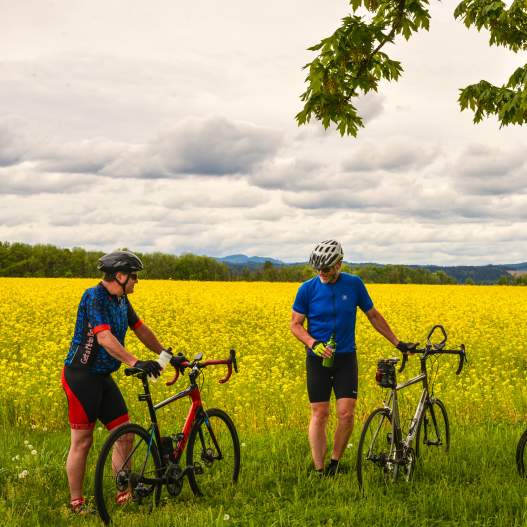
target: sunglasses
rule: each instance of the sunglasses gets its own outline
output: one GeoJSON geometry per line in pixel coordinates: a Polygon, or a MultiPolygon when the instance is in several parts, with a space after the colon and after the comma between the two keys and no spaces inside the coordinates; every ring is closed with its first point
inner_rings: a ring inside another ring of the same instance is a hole
{"type": "Polygon", "coordinates": [[[334,267],[335,266],[330,266],[328,267],[324,267],[317,270],[319,273],[323,273],[326,274],[330,272],[334,267]]]}
{"type": "Polygon", "coordinates": [[[134,273],[136,272],[133,273],[129,273],[129,278],[135,281],[139,280],[138,279],[138,273],[134,273]]]}

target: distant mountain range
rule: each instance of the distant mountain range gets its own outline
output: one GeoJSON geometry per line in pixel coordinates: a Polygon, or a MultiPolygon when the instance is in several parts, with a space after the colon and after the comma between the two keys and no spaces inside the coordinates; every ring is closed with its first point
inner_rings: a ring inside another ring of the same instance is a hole
{"type": "MultiPolygon", "coordinates": [[[[418,268],[422,268],[432,272],[442,271],[454,278],[457,282],[462,283],[470,280],[476,283],[496,283],[502,276],[527,273],[527,262],[522,263],[474,266],[450,266],[428,265],[407,265],[407,267],[418,268]]],[[[251,269],[262,267],[267,261],[276,266],[302,265],[307,262],[287,263],[280,260],[268,257],[264,257],[254,256],[250,257],[242,254],[235,254],[216,259],[231,268],[236,269],[247,267],[251,269]]],[[[370,263],[363,263],[345,262],[352,267],[358,267],[373,266],[384,267],[384,264],[370,263]]]]}
{"type": "Polygon", "coordinates": [[[216,258],[217,260],[226,264],[226,265],[256,267],[264,265],[265,262],[270,262],[274,265],[282,266],[283,265],[290,265],[279,260],[271,258],[254,256],[253,257],[249,257],[243,254],[236,254],[220,258],[216,258]]]}

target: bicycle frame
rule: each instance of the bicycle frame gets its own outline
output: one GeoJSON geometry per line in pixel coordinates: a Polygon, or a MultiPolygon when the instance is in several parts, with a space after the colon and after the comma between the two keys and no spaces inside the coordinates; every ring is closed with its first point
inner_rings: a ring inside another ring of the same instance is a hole
{"type": "Polygon", "coordinates": [[[199,387],[194,383],[185,389],[155,404],[153,403],[148,382],[145,378],[142,378],[143,385],[145,392],[139,395],[139,400],[147,403],[151,424],[151,428],[157,444],[161,446],[161,435],[157,417],[157,410],[185,397],[190,397],[191,401],[191,405],[185,420],[182,432],[177,437],[177,442],[174,448],[173,455],[176,462],[180,459],[185,447],[191,430],[194,423],[205,411],[203,408],[199,387]]]}
{"type": "MultiPolygon", "coordinates": [[[[207,415],[202,403],[200,389],[196,382],[200,369],[212,365],[225,365],[229,368],[226,377],[219,380],[220,384],[227,383],[232,373],[232,366],[237,371],[236,355],[234,350],[230,350],[230,360],[211,360],[199,363],[202,354],[199,354],[193,362],[186,361],[181,363],[181,368],[190,367],[191,369],[189,373],[190,385],[185,389],[155,404],[153,403],[147,375],[140,376],[145,393],[138,395],[139,400],[147,403],[151,424],[150,429],[152,438],[154,438],[160,452],[162,443],[157,416],[157,410],[187,396],[191,398],[191,405],[184,423],[183,430],[176,437],[177,441],[172,454],[173,462],[178,463],[186,446],[192,428],[197,419],[207,415]]],[[[209,432],[218,453],[217,459],[223,458],[219,444],[212,429],[206,421],[209,432]]],[[[165,384],[169,386],[174,384],[179,376],[180,369],[176,367],[176,373],[173,379],[165,384]]],[[[202,433],[199,438],[203,441],[202,433]]],[[[128,369],[129,373],[134,369],[128,369]]]]}
{"type": "MultiPolygon", "coordinates": [[[[428,377],[426,367],[426,357],[421,357],[421,370],[420,374],[404,382],[399,384],[391,390],[388,402],[383,405],[390,411],[392,418],[392,424],[394,432],[394,442],[397,452],[400,453],[401,447],[408,448],[411,444],[415,437],[417,432],[417,426],[423,414],[426,404],[429,400],[428,381],[428,377]],[[407,387],[419,383],[423,383],[423,389],[408,431],[406,438],[402,438],[402,431],[400,419],[399,408],[397,393],[407,387]]],[[[433,416],[434,425],[439,436],[439,431],[434,417],[433,416]]]]}

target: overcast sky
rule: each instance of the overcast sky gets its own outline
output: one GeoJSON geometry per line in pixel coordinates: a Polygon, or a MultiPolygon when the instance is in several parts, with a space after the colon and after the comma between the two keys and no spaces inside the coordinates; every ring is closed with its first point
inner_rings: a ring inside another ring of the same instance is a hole
{"type": "Polygon", "coordinates": [[[318,122],[298,129],[293,116],[301,109],[299,95],[305,90],[303,66],[315,56],[306,49],[334,31],[350,10],[346,0],[284,0],[278,1],[130,0],[0,0],[0,240],[105,250],[126,246],[133,250],[222,256],[235,253],[273,257],[288,261],[306,261],[315,242],[334,237],[343,243],[346,260],[388,263],[479,264],[527,261],[527,128],[500,128],[494,119],[474,126],[471,113],[458,111],[458,88],[485,79],[501,85],[527,57],[497,48],[488,48],[488,34],[469,31],[452,17],[457,0],[432,1],[432,29],[388,48],[387,53],[402,61],[405,71],[399,83],[383,85],[380,94],[367,97],[358,104],[368,124],[356,138],[343,138],[333,129],[325,132],[318,122]]]}

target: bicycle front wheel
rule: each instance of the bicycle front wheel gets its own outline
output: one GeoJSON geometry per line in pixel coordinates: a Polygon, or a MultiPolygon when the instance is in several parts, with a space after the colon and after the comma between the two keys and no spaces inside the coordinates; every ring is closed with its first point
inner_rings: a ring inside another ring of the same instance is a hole
{"type": "Polygon", "coordinates": [[[104,523],[108,524],[118,516],[126,512],[137,512],[142,513],[149,512],[153,507],[158,505],[161,492],[161,462],[153,434],[148,432],[142,427],[135,424],[128,424],[118,428],[112,432],[104,444],[100,453],[95,472],[95,498],[98,512],[104,523]]]}
{"type": "Polygon", "coordinates": [[[416,457],[426,455],[432,452],[448,452],[450,445],[450,434],[448,417],[445,406],[441,400],[437,399],[431,399],[426,404],[417,429],[415,444],[415,449],[416,457]]]}
{"type": "Polygon", "coordinates": [[[357,474],[359,486],[364,493],[369,493],[374,489],[397,478],[398,465],[395,461],[396,456],[390,409],[384,408],[378,408],[372,412],[364,424],[359,441],[357,463],[357,474]]]}
{"type": "Polygon", "coordinates": [[[193,471],[189,472],[189,483],[195,495],[203,495],[203,489],[211,496],[223,492],[228,485],[237,482],[240,468],[240,447],[238,435],[234,424],[228,415],[220,409],[209,409],[194,425],[190,434],[187,449],[187,465],[194,467],[193,471]]]}
{"type": "Polygon", "coordinates": [[[525,477],[525,458],[526,454],[525,449],[527,442],[527,430],[523,432],[518,443],[516,453],[516,457],[517,469],[520,476],[525,477]]]}

